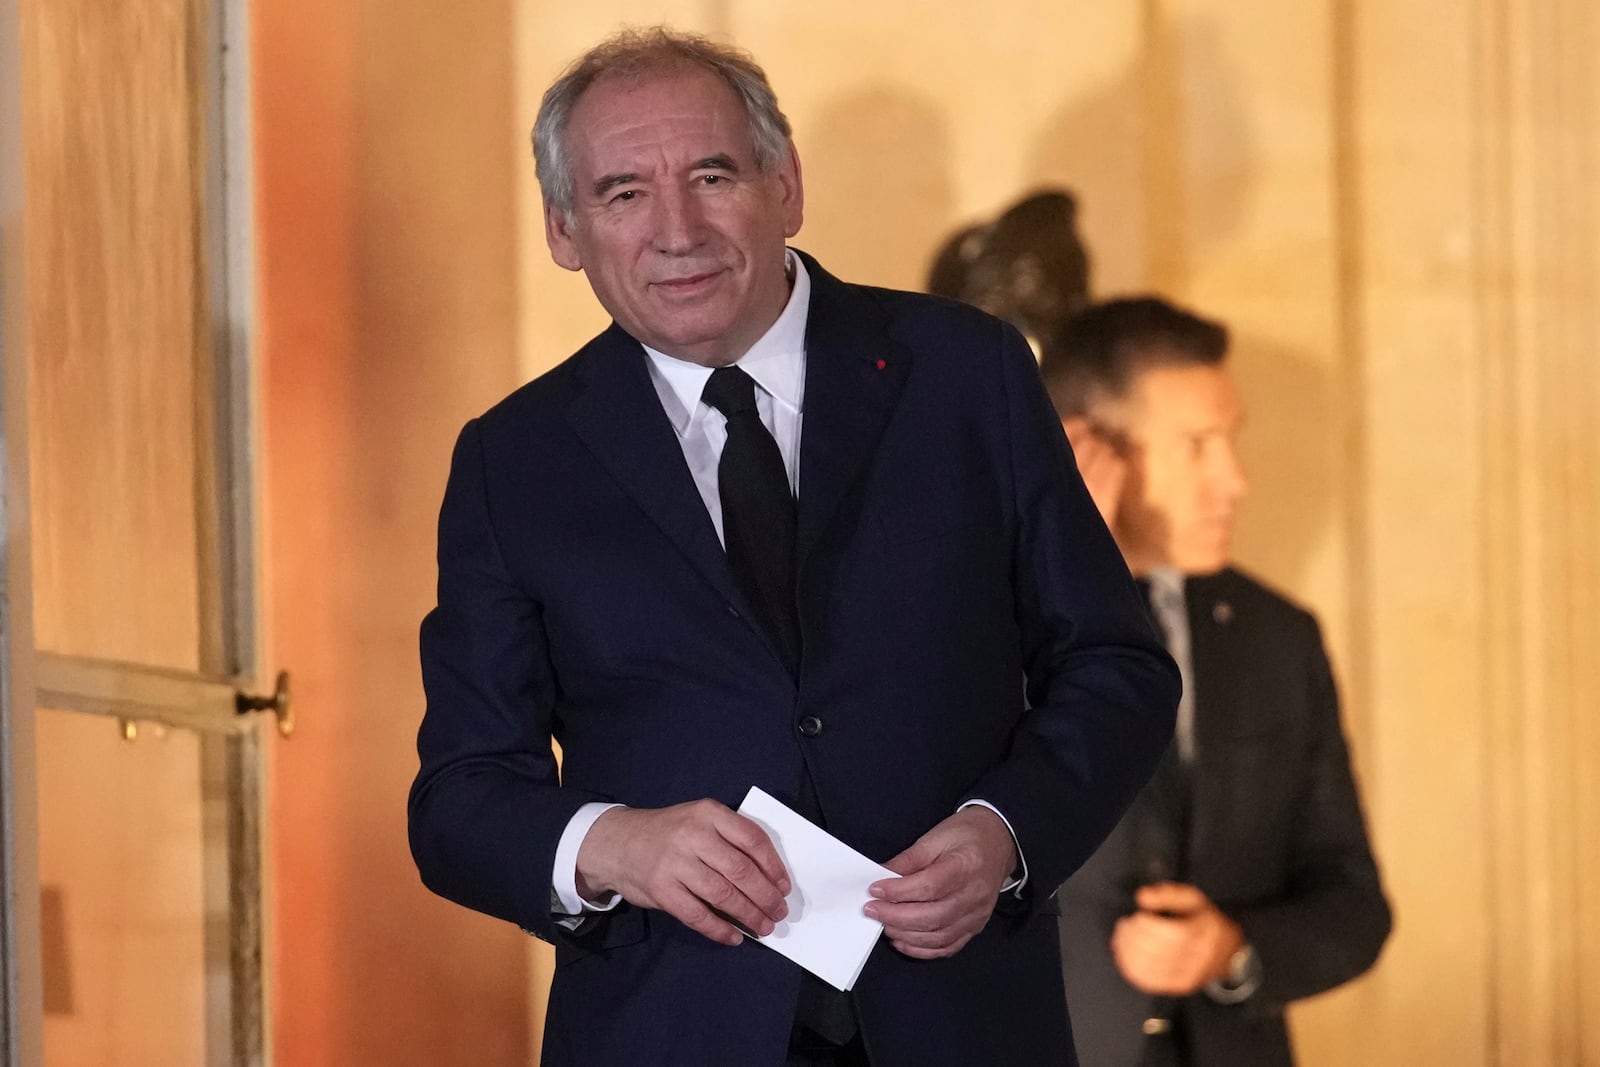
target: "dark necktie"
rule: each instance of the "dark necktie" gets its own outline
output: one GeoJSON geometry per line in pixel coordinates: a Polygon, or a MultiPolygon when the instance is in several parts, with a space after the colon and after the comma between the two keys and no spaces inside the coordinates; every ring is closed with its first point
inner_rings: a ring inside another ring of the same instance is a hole
{"type": "MultiPolygon", "coordinates": [[[[779,446],[759,417],[754,394],[755,382],[736,366],[714,370],[701,398],[727,417],[727,438],[717,467],[725,550],[738,584],[792,676],[797,676],[801,644],[796,606],[794,553],[796,509],[779,446]]],[[[825,984],[808,972],[803,976],[794,1018],[799,1027],[839,1046],[847,1043],[859,1029],[851,997],[825,984]]],[[[823,820],[808,771],[803,777],[797,802],[802,813],[821,826],[823,820]]]]}
{"type": "Polygon", "coordinates": [[[755,382],[743,370],[729,366],[713,371],[701,399],[727,417],[727,438],[717,467],[725,550],[737,582],[791,675],[797,675],[800,657],[800,635],[796,608],[794,555],[796,510],[788,476],[777,443],[760,419],[755,402],[755,382]]]}
{"type": "MultiPolygon", "coordinates": [[[[1161,825],[1145,843],[1139,875],[1140,882],[1183,881],[1187,876],[1189,838],[1192,816],[1192,784],[1190,763],[1183,758],[1183,746],[1180,734],[1176,733],[1146,788],[1147,795],[1160,816],[1161,825]]],[[[1153,587],[1148,579],[1139,579],[1138,584],[1152,618],[1160,629],[1170,654],[1189,658],[1187,620],[1179,633],[1174,625],[1173,606],[1164,591],[1153,587]]],[[[1181,668],[1187,689],[1190,670],[1181,668]]],[[[1177,601],[1177,610],[1184,610],[1181,592],[1177,601]]]]}

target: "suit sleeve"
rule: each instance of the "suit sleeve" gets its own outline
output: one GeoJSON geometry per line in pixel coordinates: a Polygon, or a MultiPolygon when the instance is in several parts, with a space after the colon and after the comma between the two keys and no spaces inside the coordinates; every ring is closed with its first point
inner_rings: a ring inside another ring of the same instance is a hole
{"type": "Polygon", "coordinates": [[[1273,1006],[1327,991],[1365,972],[1375,961],[1391,929],[1391,915],[1371,848],[1341,726],[1335,684],[1316,622],[1308,618],[1308,705],[1312,718],[1311,735],[1294,810],[1296,815],[1289,840],[1285,890],[1277,899],[1258,905],[1228,910],[1255,949],[1263,967],[1263,984],[1252,1000],[1273,1006]]]}
{"type": "Polygon", "coordinates": [[[427,706],[418,736],[420,770],[411,789],[408,808],[410,847],[426,887],[460,904],[512,922],[547,940],[565,936],[551,917],[552,867],[559,836],[574,813],[587,801],[606,799],[561,787],[551,739],[556,690],[539,606],[508,572],[497,541],[489,499],[481,426],[475,421],[466,425],[457,443],[439,521],[437,606],[424,619],[419,640],[427,706]]]}
{"type": "Polygon", "coordinates": [[[1012,581],[1029,708],[1015,733],[1008,757],[976,785],[970,795],[992,802],[1010,822],[1029,868],[1028,903],[1037,908],[1103,841],[1153,771],[1172,734],[1181,683],[1177,668],[1156,636],[1120,554],[1079,475],[1059,420],[1049,403],[1029,348],[1009,325],[1000,338],[1008,429],[1014,538],[1012,581]]]}

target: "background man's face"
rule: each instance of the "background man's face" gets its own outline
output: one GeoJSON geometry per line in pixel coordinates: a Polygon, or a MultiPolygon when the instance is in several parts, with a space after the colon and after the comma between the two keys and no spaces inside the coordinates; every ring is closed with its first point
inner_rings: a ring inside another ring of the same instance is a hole
{"type": "Polygon", "coordinates": [[[1122,431],[1129,443],[1129,469],[1113,530],[1131,569],[1139,575],[1159,566],[1170,566],[1190,575],[1216,572],[1229,562],[1236,508],[1248,488],[1235,446],[1244,411],[1229,373],[1219,366],[1155,367],[1138,374],[1122,400],[1114,405],[1106,421],[1122,431]]]}
{"type": "Polygon", "coordinates": [[[714,74],[690,67],[675,67],[628,80],[604,79],[591,86],[577,102],[564,136],[576,180],[572,219],[546,205],[547,240],[559,265],[584,272],[602,305],[636,340],[670,355],[711,366],[733,362],[768,329],[787,303],[784,241],[798,231],[803,213],[799,166],[792,152],[765,172],[758,169],[744,108],[734,91],[714,74]]]}

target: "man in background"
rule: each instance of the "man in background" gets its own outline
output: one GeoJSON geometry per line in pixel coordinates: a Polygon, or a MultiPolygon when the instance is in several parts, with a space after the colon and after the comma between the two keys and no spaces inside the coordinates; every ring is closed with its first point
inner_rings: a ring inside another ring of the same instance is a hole
{"type": "Polygon", "coordinates": [[[1229,563],[1234,520],[1247,485],[1235,446],[1244,411],[1225,362],[1228,340],[1225,327],[1148,296],[1100,303],[1072,317],[1043,356],[1042,369],[1083,474],[1185,678],[1177,730],[1162,764],[1111,836],[1061,890],[1064,973],[1078,1051],[1084,1067],[1268,1067],[1293,1063],[1283,1007],[1348,981],[1372,966],[1390,930],[1390,915],[1370,846],[1341,728],[1335,687],[1315,618],[1229,563]]]}

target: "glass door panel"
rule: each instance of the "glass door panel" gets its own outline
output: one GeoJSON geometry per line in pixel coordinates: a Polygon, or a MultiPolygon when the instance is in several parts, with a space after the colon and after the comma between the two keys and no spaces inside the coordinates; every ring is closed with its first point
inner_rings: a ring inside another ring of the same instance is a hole
{"type": "Polygon", "coordinates": [[[22,3],[29,341],[35,647],[62,653],[197,669],[206,645],[216,643],[202,617],[207,590],[198,559],[214,546],[213,523],[197,522],[197,508],[215,497],[201,412],[211,404],[205,216],[205,81],[205,6],[192,0],[26,0],[22,3]]]}
{"type": "Polygon", "coordinates": [[[203,862],[205,823],[200,737],[188,731],[149,724],[134,726],[131,740],[115,717],[42,709],[36,720],[45,1063],[55,1065],[198,1067],[206,1062],[205,929],[208,920],[203,862]]]}

